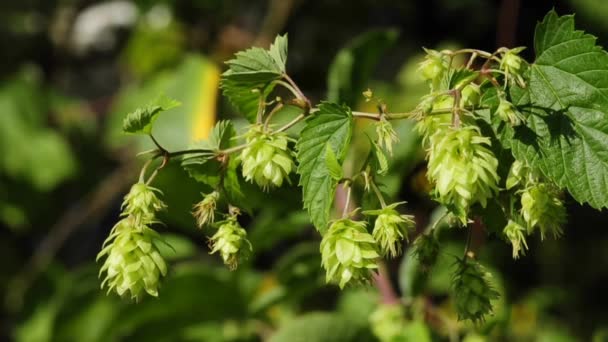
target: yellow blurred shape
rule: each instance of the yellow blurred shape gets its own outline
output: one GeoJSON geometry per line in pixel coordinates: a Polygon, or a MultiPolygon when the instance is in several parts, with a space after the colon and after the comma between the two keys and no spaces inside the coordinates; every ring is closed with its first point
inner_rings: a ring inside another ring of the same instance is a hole
{"type": "Polygon", "coordinates": [[[202,69],[202,81],[199,95],[194,106],[192,132],[192,140],[194,141],[207,139],[216,121],[216,107],[220,76],[220,70],[214,63],[208,63],[208,67],[202,69]]]}

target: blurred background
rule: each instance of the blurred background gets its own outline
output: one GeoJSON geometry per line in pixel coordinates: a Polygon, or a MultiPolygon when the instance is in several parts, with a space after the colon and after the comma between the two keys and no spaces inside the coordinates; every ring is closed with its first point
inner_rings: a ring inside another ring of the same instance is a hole
{"type": "MultiPolygon", "coordinates": [[[[514,262],[509,245],[492,234],[476,241],[481,261],[493,274],[502,296],[494,317],[477,327],[458,322],[448,297],[452,259],[446,256],[451,250],[462,251],[465,234],[461,229],[442,231],[442,255],[428,277],[421,276],[420,267],[410,255],[387,263],[392,289],[350,288],[343,291],[325,284],[318,249],[319,237],[289,189],[266,195],[243,221],[255,249],[253,256],[235,272],[228,271],[216,256],[209,256],[206,239],[210,232],[196,229],[190,210],[204,189],[175,164],[162,171],[156,184],[170,208],[163,219],[168,225],[158,228],[175,250],[163,251],[172,267],[159,296],[135,305],[100,291],[95,257],[120,212],[122,197],[135,180],[142,161],[134,156],[149,143],[120,133],[124,114],[164,93],[181,101],[183,105],[161,117],[154,132],[163,145],[174,151],[206,137],[216,120],[227,117],[245,123],[218,91],[219,76],[226,61],[237,51],[253,45],[267,47],[277,33],[289,33],[288,73],[315,103],[328,97],[362,110],[375,111],[360,95],[368,86],[393,112],[410,111],[427,89],[415,73],[423,48],[468,47],[494,51],[498,46],[532,46],[534,26],[553,7],[560,14],[577,13],[577,26],[597,36],[601,45],[608,42],[608,2],[597,0],[526,1],[510,0],[351,0],[188,0],[93,1],[89,0],[5,0],[0,2],[0,292],[0,341],[375,341],[374,330],[391,319],[374,315],[379,304],[397,295],[423,308],[422,315],[413,314],[402,325],[402,341],[583,341],[608,341],[608,300],[604,290],[608,280],[608,216],[567,198],[569,221],[561,240],[530,238],[528,255],[514,262]]],[[[393,199],[407,200],[421,232],[438,214],[427,194],[423,151],[409,121],[398,124],[400,139],[384,188],[393,199]]],[[[350,158],[356,158],[358,146],[356,139],[350,158]]],[[[525,55],[532,61],[534,51],[527,49],[525,55]]]]}

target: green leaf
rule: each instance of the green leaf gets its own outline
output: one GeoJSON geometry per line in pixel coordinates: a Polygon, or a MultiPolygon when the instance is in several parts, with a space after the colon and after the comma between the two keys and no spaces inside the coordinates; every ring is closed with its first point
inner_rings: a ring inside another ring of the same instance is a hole
{"type": "Polygon", "coordinates": [[[153,124],[156,119],[158,114],[164,111],[171,109],[180,105],[180,102],[169,98],[165,96],[161,96],[151,104],[145,107],[139,108],[127,115],[123,122],[123,131],[127,133],[142,134],[150,134],[152,130],[153,124]]]}
{"type": "Polygon", "coordinates": [[[608,54],[600,47],[595,44],[596,38],[581,31],[575,30],[573,16],[559,16],[552,10],[537,27],[535,36],[536,62],[531,66],[529,84],[527,91],[513,91],[513,101],[527,116],[527,127],[518,127],[515,131],[515,140],[512,147],[514,156],[540,171],[561,187],[567,188],[574,198],[580,202],[586,202],[596,208],[608,207],[608,124],[608,54]]]}
{"type": "Polygon", "coordinates": [[[356,104],[357,100],[362,98],[362,91],[369,86],[368,81],[372,74],[376,65],[382,54],[394,44],[398,36],[397,30],[375,30],[363,34],[357,37],[346,47],[341,50],[336,56],[329,69],[327,82],[328,84],[328,92],[327,97],[329,101],[343,103],[353,107],[356,104]]]}
{"type": "Polygon", "coordinates": [[[329,144],[326,144],[326,149],[325,162],[330,174],[333,179],[338,181],[343,178],[343,174],[342,165],[341,166],[336,157],[335,153],[329,144]]]}
{"type": "Polygon", "coordinates": [[[297,151],[297,158],[299,162],[298,171],[300,175],[300,184],[303,189],[303,196],[304,206],[307,210],[315,227],[322,232],[326,230],[338,180],[332,178],[330,170],[327,165],[325,149],[328,144],[339,163],[343,162],[350,141],[353,127],[352,113],[348,107],[326,102],[318,106],[318,111],[306,123],[306,127],[302,130],[300,138],[296,145],[297,151]]]}
{"type": "Polygon", "coordinates": [[[276,36],[275,43],[271,45],[269,50],[256,47],[251,48],[245,51],[238,52],[233,59],[225,63],[230,67],[227,71],[222,74],[220,86],[224,94],[236,108],[239,111],[251,122],[255,121],[260,101],[260,98],[265,99],[272,90],[274,85],[271,85],[271,82],[280,78],[285,74],[285,69],[287,58],[287,36],[276,36]]]}
{"type": "Polygon", "coordinates": [[[371,146],[370,155],[370,164],[374,172],[380,175],[386,175],[389,169],[388,160],[381,147],[373,140],[368,136],[369,141],[371,146]]]}
{"type": "Polygon", "coordinates": [[[369,331],[362,326],[358,325],[352,320],[341,315],[323,312],[305,314],[283,325],[268,341],[272,342],[334,342],[338,341],[343,342],[370,341],[374,341],[369,331]]]}
{"type": "Polygon", "coordinates": [[[231,121],[227,120],[223,120],[217,122],[213,128],[209,138],[209,148],[216,150],[226,149],[234,145],[234,141],[233,139],[236,135],[236,131],[231,121]]]}

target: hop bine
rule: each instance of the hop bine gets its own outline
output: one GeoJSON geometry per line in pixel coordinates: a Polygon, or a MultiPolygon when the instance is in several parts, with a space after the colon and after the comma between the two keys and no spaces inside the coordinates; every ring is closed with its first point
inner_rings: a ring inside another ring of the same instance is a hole
{"type": "Polygon", "coordinates": [[[320,246],[322,260],[322,264],[326,271],[326,282],[337,282],[342,289],[351,280],[356,283],[366,283],[370,281],[374,269],[378,268],[376,261],[380,256],[377,249],[377,244],[373,237],[367,231],[365,223],[348,219],[340,219],[332,223],[323,237],[320,246]]]}
{"type": "Polygon", "coordinates": [[[242,168],[243,176],[248,181],[257,183],[263,190],[268,190],[272,187],[280,187],[285,179],[288,179],[289,174],[296,168],[292,157],[292,153],[288,147],[288,136],[284,133],[270,133],[264,132],[262,125],[254,125],[245,135],[248,147],[241,152],[242,168]]]}
{"type": "Polygon", "coordinates": [[[377,210],[364,211],[363,214],[370,216],[377,216],[372,234],[373,237],[378,243],[383,256],[395,257],[401,253],[401,245],[403,240],[407,240],[408,234],[415,228],[415,223],[412,215],[402,215],[394,209],[399,205],[406,202],[400,202],[389,205],[384,208],[377,210]]]}

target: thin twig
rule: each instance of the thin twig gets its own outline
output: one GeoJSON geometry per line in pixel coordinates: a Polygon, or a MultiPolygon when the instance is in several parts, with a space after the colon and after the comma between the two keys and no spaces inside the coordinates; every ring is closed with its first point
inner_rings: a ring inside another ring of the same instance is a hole
{"type": "Polygon", "coordinates": [[[305,113],[301,113],[292,120],[286,124],[282,127],[276,130],[275,132],[279,133],[287,130],[295,125],[304,119],[305,119],[306,115],[305,113]]]}

